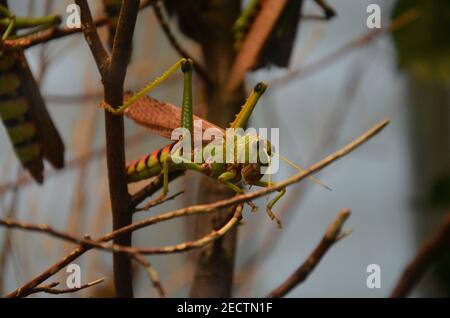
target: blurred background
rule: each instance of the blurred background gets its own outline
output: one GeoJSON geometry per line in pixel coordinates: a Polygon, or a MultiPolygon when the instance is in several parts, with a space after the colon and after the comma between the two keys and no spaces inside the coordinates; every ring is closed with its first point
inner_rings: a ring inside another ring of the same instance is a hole
{"type": "MultiPolygon", "coordinates": [[[[344,145],[387,116],[392,122],[381,134],[347,157],[333,164],[318,175],[320,180],[334,189],[330,192],[309,181],[288,188],[287,194],[275,208],[285,226],[280,231],[261,208],[258,213],[244,212],[245,224],[240,227],[235,274],[234,297],[260,297],[267,294],[300,265],[321,238],[328,225],[340,209],[349,208],[353,213],[347,224],[354,232],[332,248],[306,282],[290,293],[289,297],[387,297],[408,261],[413,257],[420,243],[434,231],[449,205],[450,172],[449,25],[439,25],[436,19],[426,19],[408,34],[385,34],[360,47],[348,49],[342,57],[309,72],[287,77],[339,49],[351,41],[372,31],[366,27],[367,6],[373,2],[381,6],[382,27],[389,25],[397,1],[329,0],[339,15],[330,21],[301,21],[289,69],[271,69],[252,73],[246,77],[246,87],[250,90],[257,81],[263,80],[271,84],[251,119],[251,127],[280,127],[280,153],[302,166],[308,166],[344,145]],[[366,267],[377,263],[381,269],[381,289],[368,289],[366,267]]],[[[111,229],[111,222],[105,161],[103,111],[97,107],[102,99],[100,79],[90,51],[81,35],[75,35],[27,50],[27,56],[51,114],[66,144],[67,169],[56,172],[49,168],[44,187],[34,185],[20,168],[4,129],[0,127],[0,215],[35,223],[44,223],[80,235],[88,233],[95,238],[111,229]]],[[[74,247],[43,235],[0,229],[0,292],[8,292],[42,271],[74,247]]],[[[150,8],[139,13],[134,42],[133,54],[126,81],[127,89],[138,89],[179,59],[162,32],[150,8]]],[[[194,270],[194,251],[182,254],[150,257],[169,296],[185,297],[188,293],[194,270]]],[[[132,237],[137,246],[160,246],[192,239],[194,234],[193,221],[183,219],[161,224],[136,232],[132,237]]],[[[107,281],[95,288],[80,292],[72,296],[112,296],[111,254],[91,250],[74,263],[81,266],[83,283],[105,276],[107,281]]],[[[126,119],[127,159],[132,160],[168,142],[126,119]]],[[[135,220],[196,202],[197,173],[190,172],[170,185],[171,193],[184,189],[183,195],[148,212],[135,216],[135,220]]],[[[448,296],[450,291],[449,262],[439,265],[423,280],[412,296],[448,296]]],[[[40,15],[51,12],[64,14],[69,1],[22,0],[10,2],[11,9],[18,15],[40,15]]],[[[152,92],[153,97],[179,104],[182,96],[182,78],[177,74],[152,92]]],[[[143,269],[135,268],[135,290],[138,297],[157,297],[143,269]]],[[[205,112],[202,82],[196,78],[194,99],[198,115],[205,112]]],[[[444,7],[429,6],[427,14],[449,16],[450,1],[434,1],[444,7]]],[[[200,59],[199,47],[181,34],[175,33],[181,42],[192,54],[200,59]]],[[[283,163],[274,180],[281,180],[296,172],[283,163]]],[[[312,1],[305,1],[303,13],[321,12],[312,1]]],[[[101,1],[89,1],[95,17],[102,14],[101,1]]],[[[254,202],[262,208],[266,203],[267,197],[254,202]]],[[[64,281],[66,273],[62,272],[53,279],[64,281]]],[[[102,28],[101,35],[106,42],[107,28],[102,28]]],[[[143,184],[136,184],[129,189],[133,192],[143,184]]],[[[176,23],[169,23],[177,33],[176,23]]]]}

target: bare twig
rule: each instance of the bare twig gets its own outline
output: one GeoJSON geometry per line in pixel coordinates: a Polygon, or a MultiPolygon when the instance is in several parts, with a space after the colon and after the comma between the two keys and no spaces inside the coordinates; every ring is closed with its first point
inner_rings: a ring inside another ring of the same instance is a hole
{"type": "Polygon", "coordinates": [[[106,278],[100,278],[100,279],[90,282],[79,287],[63,289],[56,289],[55,287],[59,285],[59,282],[54,282],[47,285],[39,286],[35,287],[35,288],[28,291],[27,294],[23,295],[24,297],[28,296],[32,294],[41,293],[41,292],[56,295],[73,293],[81,290],[86,289],[99,284],[103,282],[106,278]]]}
{"type": "Polygon", "coordinates": [[[354,39],[342,47],[311,63],[303,67],[290,71],[285,75],[278,79],[273,80],[268,84],[272,87],[279,86],[290,82],[295,78],[303,76],[307,76],[320,70],[342,58],[348,55],[348,53],[356,49],[363,47],[385,33],[396,31],[408,25],[414,21],[419,17],[420,13],[417,8],[413,8],[404,13],[391,22],[387,27],[373,30],[354,39]]]}
{"type": "Polygon", "coordinates": [[[429,269],[433,265],[446,253],[449,251],[450,247],[450,213],[449,213],[435,234],[425,241],[419,249],[415,257],[408,265],[405,269],[391,294],[391,298],[399,298],[406,297],[418,283],[429,269]]]}
{"type": "MultiPolygon", "coordinates": [[[[136,227],[125,232],[111,232],[109,236],[107,235],[97,240],[93,240],[88,235],[83,238],[79,238],[66,232],[55,230],[51,226],[44,224],[43,225],[20,222],[10,219],[0,219],[0,225],[9,228],[13,228],[42,233],[70,242],[93,248],[119,253],[127,254],[134,258],[136,257],[142,265],[142,260],[138,255],[155,254],[168,254],[182,252],[201,247],[213,241],[222,236],[239,222],[241,218],[242,208],[242,204],[239,204],[234,213],[233,217],[222,227],[197,240],[178,244],[155,248],[139,248],[115,244],[109,244],[105,242],[124,234],[136,230],[136,227]]],[[[158,223],[164,219],[158,218],[158,223]]]]}
{"type": "Polygon", "coordinates": [[[279,298],[284,296],[300,284],[305,281],[318,264],[322,258],[331,247],[342,238],[350,232],[341,232],[342,227],[350,215],[350,210],[344,209],[339,213],[334,221],[328,228],[323,238],[306,260],[291,276],[267,296],[269,298],[279,298]]]}
{"type": "MultiPolygon", "coordinates": [[[[17,39],[4,41],[4,46],[7,48],[17,49],[16,48],[24,49],[32,47],[36,45],[49,42],[53,40],[63,38],[71,35],[78,34],[82,33],[82,28],[74,28],[64,27],[62,28],[56,28],[50,29],[28,36],[17,39]]],[[[110,19],[106,16],[101,16],[92,21],[95,27],[99,27],[106,26],[110,19]]],[[[146,0],[142,1],[139,9],[142,10],[148,7],[158,0],[146,0]]]]}
{"type": "Polygon", "coordinates": [[[153,287],[157,290],[158,293],[161,298],[165,297],[166,293],[160,282],[159,277],[156,271],[150,263],[143,256],[139,254],[134,254],[134,259],[143,266],[152,283],[153,287]]]}
{"type": "Polygon", "coordinates": [[[82,23],[82,30],[86,39],[86,41],[90,48],[96,63],[99,72],[104,80],[108,71],[110,61],[109,60],[109,56],[101,41],[95,25],[90,11],[89,6],[86,0],[75,0],[76,4],[80,7],[80,15],[82,23]]]}
{"type": "MultiPolygon", "coordinates": [[[[117,246],[113,245],[109,246],[104,244],[100,238],[98,241],[92,240],[88,235],[83,238],[77,238],[76,236],[60,231],[54,229],[48,225],[40,225],[15,221],[11,219],[7,219],[3,220],[0,220],[0,225],[4,226],[8,228],[13,228],[36,232],[44,233],[59,239],[78,244],[79,246],[73,254],[79,256],[88,250],[94,248],[116,252],[126,253],[144,267],[150,278],[154,287],[157,289],[161,297],[164,297],[164,291],[160,283],[156,272],[148,261],[140,255],[139,251],[130,248],[126,246],[117,246]]],[[[5,297],[25,297],[32,293],[36,293],[36,290],[41,291],[42,287],[32,287],[19,290],[17,293],[10,293],[5,297]]],[[[68,264],[63,265],[58,265],[58,270],[68,264]]]]}
{"type": "MultiPolygon", "coordinates": [[[[90,249],[95,248],[117,253],[124,253],[134,259],[145,268],[154,286],[158,291],[161,297],[164,297],[165,293],[160,283],[156,272],[147,260],[141,254],[165,254],[182,252],[202,247],[223,236],[241,220],[242,214],[242,209],[243,205],[239,204],[230,220],[221,228],[210,233],[204,237],[195,241],[157,248],[135,248],[127,246],[123,246],[114,244],[106,244],[101,241],[110,240],[115,237],[114,232],[98,240],[93,240],[88,237],[81,239],[67,233],[55,230],[47,225],[39,225],[22,222],[18,222],[13,220],[0,220],[0,225],[10,228],[17,228],[25,230],[44,233],[60,239],[61,239],[81,245],[77,249],[79,255],[90,249]]],[[[23,288],[7,295],[6,297],[25,297],[34,291],[36,287],[23,288]]],[[[54,271],[53,274],[63,267],[57,269],[53,267],[54,271]]]]}
{"type": "Polygon", "coordinates": [[[158,0],[153,4],[154,13],[161,28],[165,34],[169,42],[178,54],[182,57],[191,59],[194,63],[194,69],[200,77],[203,80],[207,83],[211,82],[210,81],[207,73],[203,66],[184,49],[176,38],[165,18],[162,11],[161,2],[158,0]]]}
{"type": "MultiPolygon", "coordinates": [[[[3,291],[4,285],[4,279],[6,270],[6,266],[5,266],[7,258],[9,254],[12,249],[12,234],[10,231],[6,231],[5,235],[3,239],[2,247],[0,251],[0,293],[4,292],[3,291]]],[[[18,198],[21,190],[17,187],[15,187],[12,196],[6,215],[7,218],[14,218],[17,211],[17,203],[19,202],[18,198]]]]}
{"type": "MultiPolygon", "coordinates": [[[[136,209],[136,207],[146,199],[151,196],[161,188],[163,184],[163,179],[161,175],[153,178],[148,185],[147,185],[133,195],[131,199],[131,204],[132,208],[136,209]]],[[[175,171],[177,172],[170,173],[169,176],[169,182],[183,175],[185,173],[182,171],[175,171]]]]}
{"type": "Polygon", "coordinates": [[[174,195],[168,196],[163,195],[145,204],[145,206],[141,208],[136,208],[136,212],[148,211],[150,209],[154,207],[162,204],[168,201],[173,200],[180,195],[184,193],[184,191],[180,191],[174,195]]]}

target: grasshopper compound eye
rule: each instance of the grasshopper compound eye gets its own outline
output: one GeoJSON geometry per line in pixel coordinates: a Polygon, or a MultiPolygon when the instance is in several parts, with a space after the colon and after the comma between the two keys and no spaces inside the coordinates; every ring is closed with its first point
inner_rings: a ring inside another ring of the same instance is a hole
{"type": "Polygon", "coordinates": [[[269,86],[264,82],[260,82],[254,87],[254,91],[259,94],[263,94],[267,88],[269,86]]]}

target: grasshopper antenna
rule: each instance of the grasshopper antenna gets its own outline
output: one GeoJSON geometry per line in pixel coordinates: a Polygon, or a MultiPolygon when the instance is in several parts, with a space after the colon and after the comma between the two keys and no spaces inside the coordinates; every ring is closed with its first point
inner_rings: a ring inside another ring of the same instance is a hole
{"type": "MultiPolygon", "coordinates": [[[[278,153],[274,152],[275,156],[276,155],[282,160],[292,167],[300,172],[305,172],[305,170],[282,155],[278,153]]],[[[316,178],[312,176],[309,176],[308,178],[315,183],[330,191],[332,191],[332,188],[324,184],[319,180],[316,178]]]]}

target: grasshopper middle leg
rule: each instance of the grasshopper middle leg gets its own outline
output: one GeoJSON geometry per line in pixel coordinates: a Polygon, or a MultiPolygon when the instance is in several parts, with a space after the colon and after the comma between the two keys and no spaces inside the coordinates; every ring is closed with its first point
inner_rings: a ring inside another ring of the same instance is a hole
{"type": "MultiPolygon", "coordinates": [[[[280,228],[282,227],[282,224],[280,219],[273,213],[272,209],[275,204],[284,196],[286,192],[286,188],[281,188],[283,189],[280,189],[278,194],[270,201],[266,207],[266,211],[269,216],[272,220],[275,220],[280,228]]],[[[261,181],[261,180],[254,184],[261,187],[270,187],[275,185],[275,184],[271,182],[261,181]]]]}

